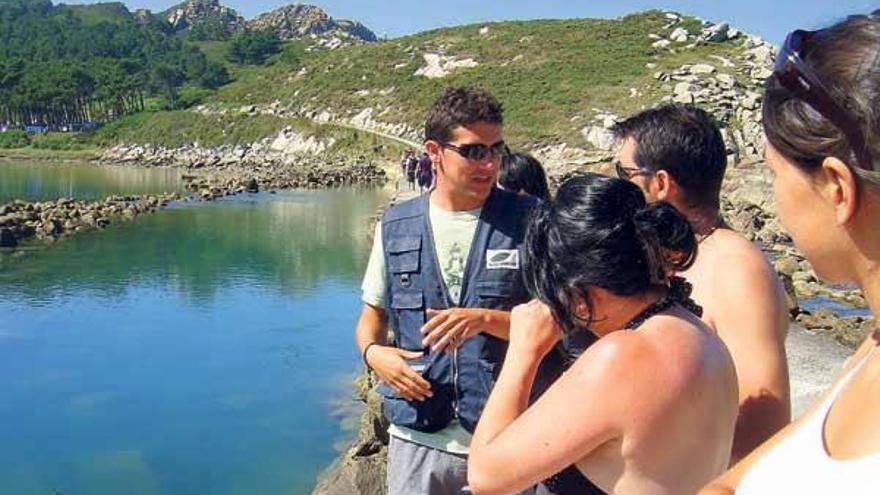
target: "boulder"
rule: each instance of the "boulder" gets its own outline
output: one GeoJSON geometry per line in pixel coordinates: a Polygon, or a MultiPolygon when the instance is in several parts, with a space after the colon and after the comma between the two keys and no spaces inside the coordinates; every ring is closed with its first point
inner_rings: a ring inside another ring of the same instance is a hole
{"type": "Polygon", "coordinates": [[[653,45],[650,45],[654,48],[661,49],[668,48],[671,44],[672,43],[668,40],[664,39],[661,39],[651,44],[653,45]]]}
{"type": "Polygon", "coordinates": [[[717,74],[716,79],[721,87],[725,89],[733,89],[736,84],[736,79],[732,76],[728,74],[722,74],[717,74]]]}
{"type": "Polygon", "coordinates": [[[670,35],[670,40],[680,43],[687,42],[689,34],[688,30],[682,27],[678,27],[670,35]]]}
{"type": "Polygon", "coordinates": [[[255,178],[251,178],[247,183],[244,188],[245,191],[251,193],[255,193],[259,192],[259,186],[257,181],[255,178]]]}
{"type": "Polygon", "coordinates": [[[799,260],[792,256],[783,256],[775,261],[774,265],[776,269],[779,273],[787,276],[791,279],[792,275],[796,272],[800,270],[799,260]]]}
{"type": "Polygon", "coordinates": [[[690,68],[690,73],[694,75],[706,75],[714,73],[716,70],[714,66],[707,64],[696,64],[690,68]]]}
{"type": "Polygon", "coordinates": [[[581,133],[589,144],[595,149],[607,151],[612,149],[615,141],[612,133],[605,126],[589,126],[582,129],[581,133]]]}
{"type": "Polygon", "coordinates": [[[711,42],[723,42],[730,39],[729,34],[730,26],[726,23],[719,23],[721,24],[712,25],[706,28],[702,32],[702,39],[711,42]]]}

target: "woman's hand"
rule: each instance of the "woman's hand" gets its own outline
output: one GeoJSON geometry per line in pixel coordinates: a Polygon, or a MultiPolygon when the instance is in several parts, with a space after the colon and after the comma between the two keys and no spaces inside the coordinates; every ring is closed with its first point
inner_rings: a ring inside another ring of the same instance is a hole
{"type": "Polygon", "coordinates": [[[514,307],[511,313],[510,336],[510,347],[508,352],[514,352],[521,353],[528,357],[539,359],[543,358],[555,346],[562,336],[561,328],[547,305],[535,298],[527,303],[514,307]]]}

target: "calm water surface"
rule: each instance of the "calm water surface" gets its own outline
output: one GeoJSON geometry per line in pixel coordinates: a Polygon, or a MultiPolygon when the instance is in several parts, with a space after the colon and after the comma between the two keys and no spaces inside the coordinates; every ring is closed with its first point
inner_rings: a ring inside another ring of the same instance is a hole
{"type": "Polygon", "coordinates": [[[106,230],[71,237],[51,248],[0,255],[0,494],[304,494],[310,492],[316,476],[335,458],[334,444],[345,438],[338,403],[350,403],[350,379],[360,366],[351,331],[359,306],[359,285],[368,254],[369,216],[387,199],[373,190],[262,194],[168,209],[106,230]]]}
{"type": "Polygon", "coordinates": [[[62,197],[81,199],[100,199],[113,194],[128,195],[184,191],[184,185],[180,177],[181,171],[168,168],[140,168],[121,166],[78,163],[40,164],[0,161],[0,204],[14,199],[41,200],[57,199],[62,197]]]}

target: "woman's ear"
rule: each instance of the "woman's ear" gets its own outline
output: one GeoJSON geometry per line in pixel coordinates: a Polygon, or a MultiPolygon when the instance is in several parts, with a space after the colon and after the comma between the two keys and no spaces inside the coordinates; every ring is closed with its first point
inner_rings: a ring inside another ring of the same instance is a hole
{"type": "Polygon", "coordinates": [[[839,159],[834,157],[827,157],[822,161],[820,173],[822,179],[816,186],[819,193],[834,211],[836,221],[838,225],[844,225],[852,219],[858,207],[859,195],[857,179],[855,175],[847,165],[839,159]]]}

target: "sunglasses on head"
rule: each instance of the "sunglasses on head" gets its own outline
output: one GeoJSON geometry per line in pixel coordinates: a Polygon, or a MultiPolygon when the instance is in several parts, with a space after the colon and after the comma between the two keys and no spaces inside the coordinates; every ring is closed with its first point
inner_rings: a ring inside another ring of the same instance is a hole
{"type": "Polygon", "coordinates": [[[441,147],[452,149],[461,156],[466,159],[479,161],[484,160],[492,156],[492,158],[501,158],[511,153],[504,141],[500,141],[490,146],[482,144],[476,144],[454,145],[450,143],[440,143],[441,147]]]}
{"type": "Polygon", "coordinates": [[[651,175],[651,172],[641,168],[637,167],[625,167],[619,160],[614,162],[614,167],[618,178],[626,180],[630,180],[635,177],[640,176],[646,176],[651,175]]]}
{"type": "MultiPolygon", "coordinates": [[[[828,31],[824,29],[816,31],[796,30],[788,35],[776,59],[774,70],[774,76],[782,86],[811,107],[828,120],[843,133],[854,151],[859,165],[854,171],[860,175],[874,172],[873,159],[866,145],[866,141],[855,111],[849,105],[849,100],[838,92],[832,92],[821,80],[818,75],[803,61],[814,46],[827,35],[828,31]]],[[[876,11],[871,15],[879,15],[880,11],[876,11]]]]}

